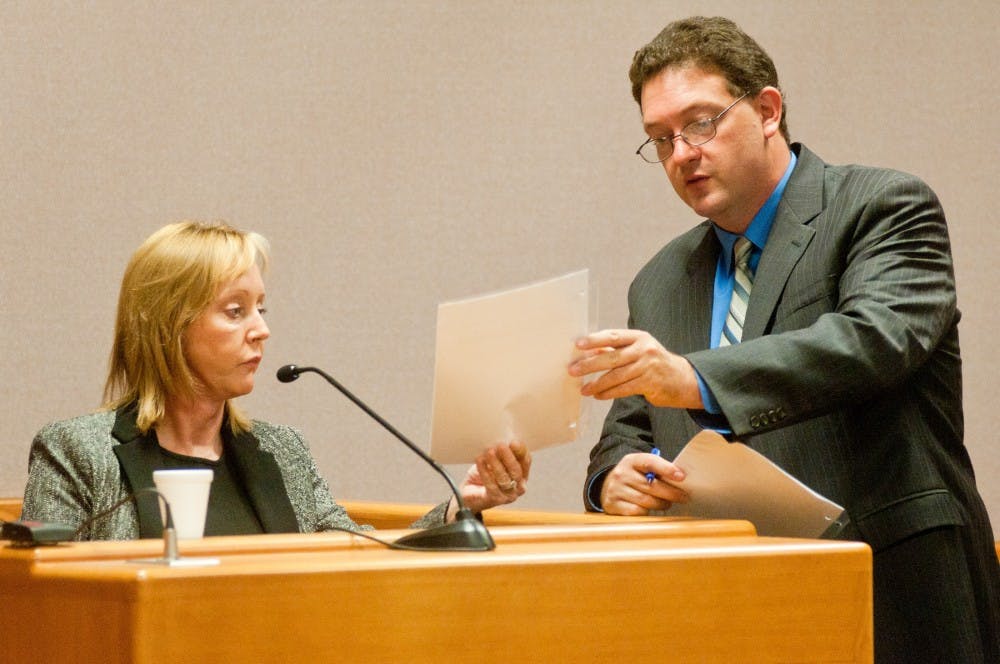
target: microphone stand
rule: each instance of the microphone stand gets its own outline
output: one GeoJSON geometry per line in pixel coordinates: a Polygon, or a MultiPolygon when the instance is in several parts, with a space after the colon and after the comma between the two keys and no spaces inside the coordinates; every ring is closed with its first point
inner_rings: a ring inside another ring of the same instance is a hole
{"type": "Polygon", "coordinates": [[[278,370],[277,377],[282,382],[291,382],[297,379],[301,373],[310,372],[317,373],[430,465],[444,477],[456,499],[458,511],[454,522],[421,530],[399,538],[394,543],[412,549],[448,551],[486,551],[495,549],[495,543],[485,526],[465,505],[457,486],[441,465],[391,425],[335,379],[322,370],[314,367],[299,367],[295,365],[285,365],[278,370]]]}
{"type": "Polygon", "coordinates": [[[158,490],[151,488],[141,488],[134,493],[154,493],[162,504],[165,516],[165,523],[163,531],[164,553],[162,557],[149,559],[134,559],[126,562],[134,563],[163,565],[173,567],[185,567],[210,566],[219,564],[219,560],[215,558],[206,558],[202,557],[192,558],[183,558],[179,555],[176,532],[169,503],[166,499],[158,490]]]}

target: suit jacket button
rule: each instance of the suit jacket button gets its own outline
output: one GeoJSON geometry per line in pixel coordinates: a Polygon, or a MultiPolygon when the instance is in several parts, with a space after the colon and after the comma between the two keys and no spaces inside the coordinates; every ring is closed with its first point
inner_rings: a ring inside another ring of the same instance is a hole
{"type": "Polygon", "coordinates": [[[753,429],[756,429],[760,427],[760,420],[758,415],[754,415],[750,417],[750,424],[753,429]]]}

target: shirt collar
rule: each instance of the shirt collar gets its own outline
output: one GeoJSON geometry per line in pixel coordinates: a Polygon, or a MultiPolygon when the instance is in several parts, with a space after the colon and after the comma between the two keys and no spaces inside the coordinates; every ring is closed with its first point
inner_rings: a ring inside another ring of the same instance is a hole
{"type": "MultiPolygon", "coordinates": [[[[776,215],[777,209],[790,176],[797,162],[796,154],[790,151],[790,161],[782,177],[768,198],[755,215],[744,234],[747,239],[751,241],[757,251],[762,250],[767,240],[772,225],[776,215]]],[[[726,257],[724,269],[728,275],[732,268],[732,261],[727,259],[732,255],[732,248],[736,241],[742,235],[729,232],[713,224],[713,228],[723,248],[721,256],[726,257]]]]}

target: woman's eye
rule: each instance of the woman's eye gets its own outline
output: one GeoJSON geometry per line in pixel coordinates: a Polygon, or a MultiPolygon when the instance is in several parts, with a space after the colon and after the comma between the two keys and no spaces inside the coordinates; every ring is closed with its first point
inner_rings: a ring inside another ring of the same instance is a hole
{"type": "Polygon", "coordinates": [[[266,307],[262,306],[258,306],[257,310],[260,315],[263,316],[267,314],[268,310],[266,307]]]}
{"type": "Polygon", "coordinates": [[[233,306],[235,307],[230,307],[225,310],[227,316],[233,319],[237,319],[243,316],[243,308],[238,306],[233,306]]]}

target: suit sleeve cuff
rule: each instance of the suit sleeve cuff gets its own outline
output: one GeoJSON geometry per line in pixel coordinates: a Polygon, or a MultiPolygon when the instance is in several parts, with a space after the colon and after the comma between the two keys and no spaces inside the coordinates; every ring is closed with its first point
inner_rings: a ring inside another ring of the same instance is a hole
{"type": "Polygon", "coordinates": [[[688,410],[689,414],[700,427],[713,430],[723,434],[732,434],[732,429],[717,400],[696,368],[692,364],[703,405],[703,410],[688,410]]]}
{"type": "Polygon", "coordinates": [[[601,470],[591,476],[588,480],[585,491],[585,507],[587,511],[596,512],[603,512],[600,496],[605,478],[611,468],[610,467],[601,470]]]}

